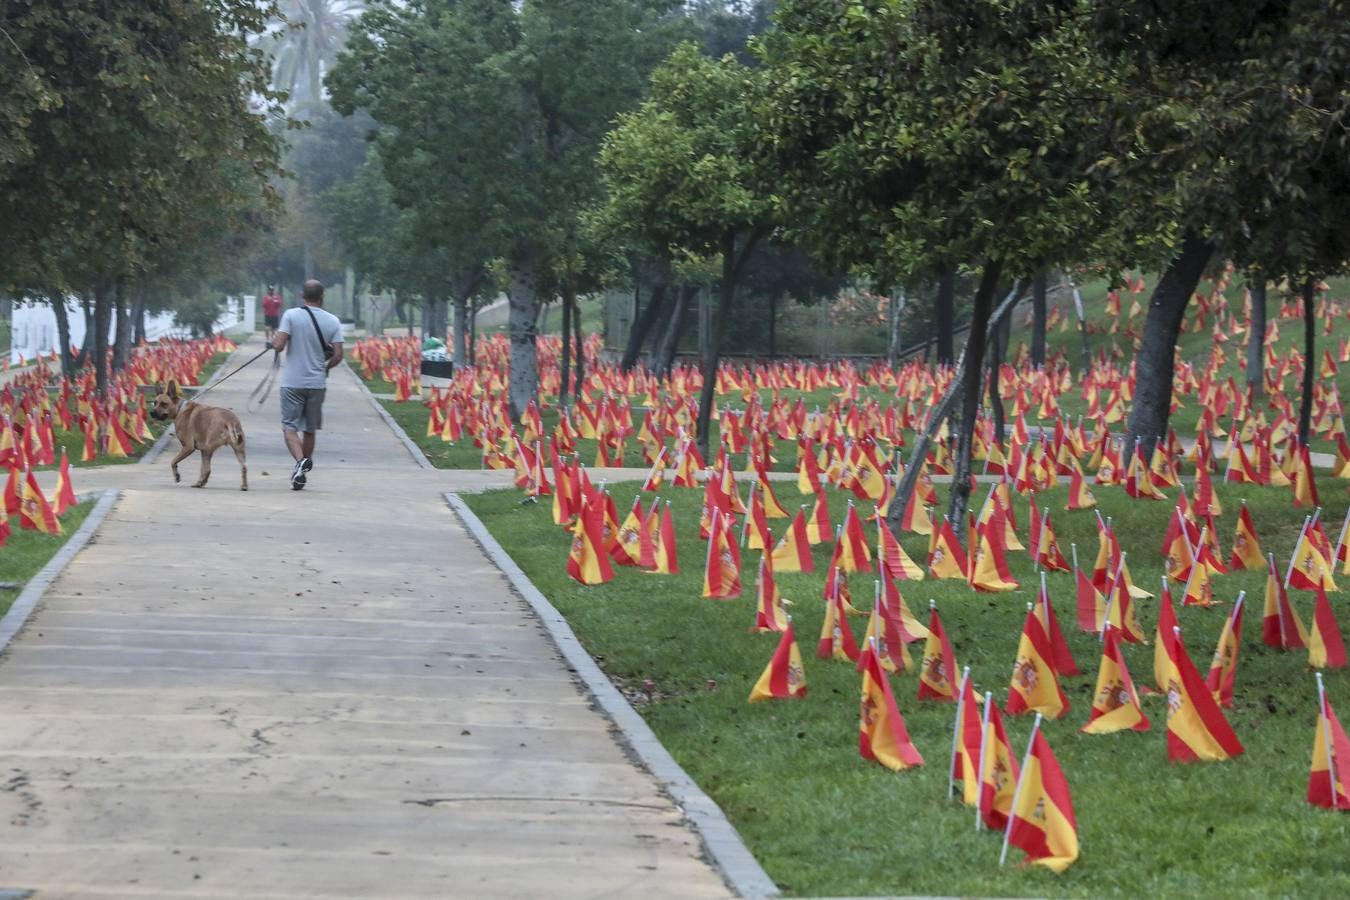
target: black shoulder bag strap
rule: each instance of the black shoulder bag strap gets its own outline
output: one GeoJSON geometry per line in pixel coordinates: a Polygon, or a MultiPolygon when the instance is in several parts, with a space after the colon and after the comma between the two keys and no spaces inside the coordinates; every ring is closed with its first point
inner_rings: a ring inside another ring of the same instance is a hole
{"type": "Polygon", "coordinates": [[[316,335],[318,339],[325,360],[331,359],[332,354],[332,347],[324,338],[315,316],[311,308],[305,305],[303,308],[309,316],[314,326],[316,335]]]}

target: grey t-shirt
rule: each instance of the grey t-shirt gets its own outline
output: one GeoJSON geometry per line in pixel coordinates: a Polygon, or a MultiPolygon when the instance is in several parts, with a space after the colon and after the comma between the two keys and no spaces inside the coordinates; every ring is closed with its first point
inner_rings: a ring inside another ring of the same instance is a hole
{"type": "MultiPolygon", "coordinates": [[[[326,384],[326,362],[314,325],[304,307],[287,309],[282,316],[277,331],[289,335],[281,378],[281,386],[292,388],[324,388],[326,384]]],[[[327,344],[339,344],[343,342],[341,324],[338,318],[320,308],[310,307],[327,344]]]]}

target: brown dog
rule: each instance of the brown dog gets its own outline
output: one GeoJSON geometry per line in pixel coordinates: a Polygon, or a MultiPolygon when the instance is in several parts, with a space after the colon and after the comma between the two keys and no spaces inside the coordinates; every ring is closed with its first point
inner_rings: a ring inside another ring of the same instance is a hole
{"type": "Polygon", "coordinates": [[[151,417],[158,420],[173,420],[176,435],[183,448],[172,461],[171,466],[175,482],[181,481],[177,464],[194,452],[200,451],[202,458],[199,479],[193,486],[199,488],[204,487],[211,475],[211,459],[214,452],[222,446],[230,445],[241,466],[241,491],[248,491],[245,451],[245,437],[239,418],[232,411],[184,400],[179,396],[176,384],[170,383],[167,387],[162,384],[150,412],[151,417]]]}

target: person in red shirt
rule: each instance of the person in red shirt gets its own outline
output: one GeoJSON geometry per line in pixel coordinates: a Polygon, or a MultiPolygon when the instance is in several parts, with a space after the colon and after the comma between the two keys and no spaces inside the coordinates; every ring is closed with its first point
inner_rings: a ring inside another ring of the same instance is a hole
{"type": "Polygon", "coordinates": [[[262,299],[262,309],[264,317],[265,331],[265,339],[270,344],[274,338],[279,324],[282,304],[282,298],[273,286],[269,286],[267,292],[262,299]]]}

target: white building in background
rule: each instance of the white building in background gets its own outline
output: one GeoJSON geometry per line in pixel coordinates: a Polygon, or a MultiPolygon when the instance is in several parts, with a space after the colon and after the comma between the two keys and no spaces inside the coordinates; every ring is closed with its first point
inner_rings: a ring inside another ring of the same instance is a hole
{"type": "MultiPolygon", "coordinates": [[[[40,354],[47,355],[60,350],[60,344],[55,313],[49,303],[19,300],[12,303],[10,363],[15,366],[24,360],[31,361],[40,354]]],[[[253,330],[256,319],[256,296],[246,296],[228,298],[224,311],[215,323],[215,331],[253,330]]],[[[152,342],[168,337],[190,337],[189,329],[178,325],[172,312],[146,316],[146,339],[152,342]]],[[[84,312],[78,298],[68,297],[66,302],[72,346],[82,346],[85,334],[84,312]]],[[[116,339],[116,320],[110,323],[109,343],[116,339]]]]}

